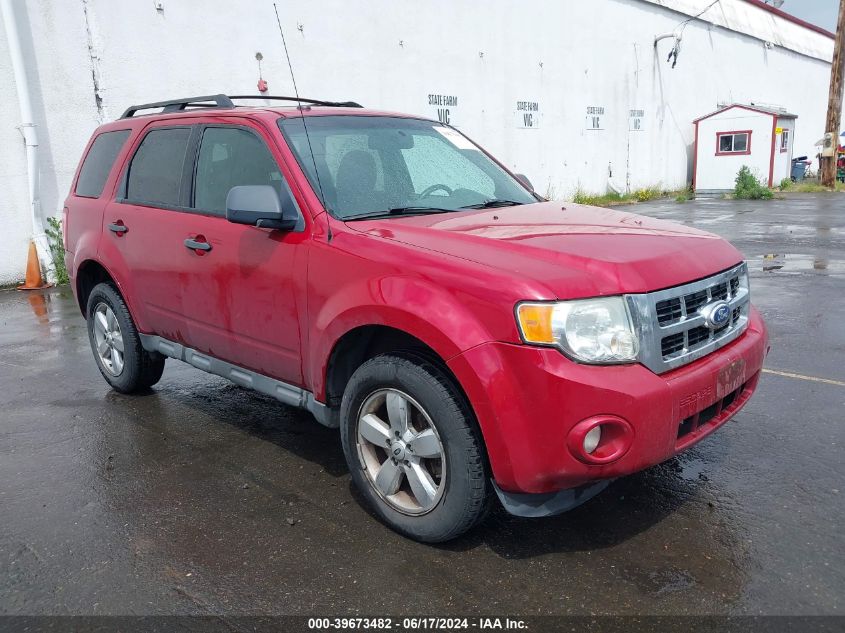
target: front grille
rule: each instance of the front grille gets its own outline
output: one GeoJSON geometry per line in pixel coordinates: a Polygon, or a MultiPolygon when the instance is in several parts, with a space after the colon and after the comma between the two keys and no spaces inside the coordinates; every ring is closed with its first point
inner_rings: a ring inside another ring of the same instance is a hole
{"type": "Polygon", "coordinates": [[[711,292],[711,299],[718,300],[726,300],[728,297],[728,283],[721,283],[712,287],[711,292]]]}
{"type": "Polygon", "coordinates": [[[735,277],[730,279],[730,288],[731,294],[735,294],[738,291],[739,287],[739,278],[735,277]]]}
{"type": "Polygon", "coordinates": [[[687,346],[691,348],[698,345],[709,338],[711,330],[706,327],[701,326],[692,329],[687,332],[687,346]]]}
{"type": "Polygon", "coordinates": [[[687,315],[695,312],[709,301],[708,293],[704,290],[686,295],[684,297],[684,303],[686,307],[687,315]]]}
{"type": "Polygon", "coordinates": [[[632,307],[639,315],[642,337],[641,362],[658,374],[695,360],[717,349],[738,337],[746,328],[748,321],[749,294],[746,265],[744,263],[729,270],[702,280],[656,292],[639,295],[629,295],[632,307]],[[731,311],[730,316],[720,327],[708,327],[701,310],[717,301],[726,301],[731,311]]]}
{"type": "Polygon", "coordinates": [[[660,325],[664,325],[672,323],[680,319],[683,315],[680,298],[675,298],[662,301],[656,305],[658,321],[660,325]]]}
{"type": "Polygon", "coordinates": [[[685,341],[684,334],[682,333],[677,333],[663,338],[661,342],[661,349],[663,357],[667,357],[677,352],[683,350],[685,341]]]}

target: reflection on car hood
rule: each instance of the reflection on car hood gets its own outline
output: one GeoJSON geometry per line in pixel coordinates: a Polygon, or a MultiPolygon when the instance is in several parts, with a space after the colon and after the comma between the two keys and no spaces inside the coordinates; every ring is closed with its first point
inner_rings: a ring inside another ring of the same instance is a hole
{"type": "Polygon", "coordinates": [[[356,230],[512,272],[545,285],[547,291],[558,298],[653,291],[702,278],[728,268],[742,260],[741,254],[725,240],[704,231],[670,222],[619,211],[561,202],[547,202],[522,206],[362,221],[349,224],[356,230]]]}

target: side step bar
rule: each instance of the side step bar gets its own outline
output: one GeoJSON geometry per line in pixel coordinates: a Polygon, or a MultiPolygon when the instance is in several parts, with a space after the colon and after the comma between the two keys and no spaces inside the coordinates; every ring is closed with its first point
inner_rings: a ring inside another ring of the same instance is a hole
{"type": "Polygon", "coordinates": [[[310,411],[319,423],[330,428],[339,428],[338,415],[324,404],[317,401],[311,392],[199,352],[193,349],[155,335],[138,334],[143,348],[149,352],[157,352],[165,356],[183,361],[201,370],[227,379],[242,387],[249,388],[270,396],[285,404],[310,411]]]}

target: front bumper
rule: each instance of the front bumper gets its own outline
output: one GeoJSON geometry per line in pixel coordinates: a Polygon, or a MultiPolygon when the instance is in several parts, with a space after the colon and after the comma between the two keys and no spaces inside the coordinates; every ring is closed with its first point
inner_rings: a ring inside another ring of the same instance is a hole
{"type": "Polygon", "coordinates": [[[584,486],[595,482],[627,475],[667,460],[714,431],[732,417],[748,400],[756,388],[768,345],[767,331],[759,313],[751,306],[747,331],[733,342],[703,358],[659,376],[640,364],[606,366],[586,365],[573,362],[554,349],[493,342],[470,349],[448,363],[467,394],[481,426],[495,482],[503,493],[541,494],[584,486]],[[579,422],[598,415],[616,416],[630,424],[632,440],[626,452],[609,463],[591,464],[579,460],[568,447],[569,433],[579,422]]]}

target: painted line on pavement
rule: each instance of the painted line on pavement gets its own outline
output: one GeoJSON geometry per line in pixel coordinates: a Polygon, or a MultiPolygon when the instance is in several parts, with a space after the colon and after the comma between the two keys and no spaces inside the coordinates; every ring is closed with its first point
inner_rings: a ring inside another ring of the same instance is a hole
{"type": "Polygon", "coordinates": [[[796,373],[763,368],[761,372],[789,378],[811,381],[838,386],[845,387],[845,381],[841,381],[817,377],[804,375],[796,373]]]}

